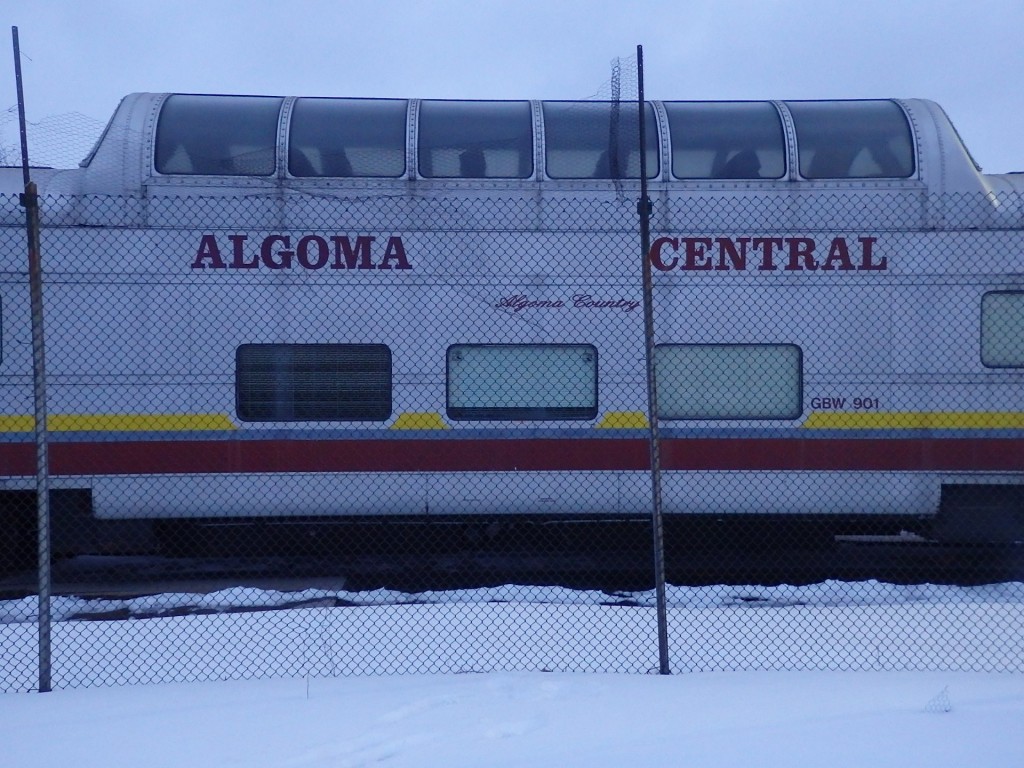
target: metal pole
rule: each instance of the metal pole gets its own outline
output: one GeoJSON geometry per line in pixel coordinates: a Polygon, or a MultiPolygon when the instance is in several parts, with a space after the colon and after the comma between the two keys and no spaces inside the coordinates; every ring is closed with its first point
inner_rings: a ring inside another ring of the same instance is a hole
{"type": "Polygon", "coordinates": [[[19,124],[23,179],[23,184],[27,186],[30,180],[27,143],[26,120],[25,116],[19,41],[18,29],[15,25],[12,29],[17,96],[19,115],[19,124]]]}
{"type": "Polygon", "coordinates": [[[650,248],[650,219],[652,203],[648,195],[645,130],[645,112],[642,46],[637,45],[640,170],[640,197],[638,204],[643,271],[643,291],[647,377],[649,436],[652,491],[652,524],[658,631],[659,659],[659,673],[665,675],[670,674],[668,643],[661,483],[660,450],[655,362],[652,270],[649,256],[650,248]]]}
{"type": "Polygon", "coordinates": [[[47,419],[43,322],[42,279],[38,196],[36,184],[30,180],[24,101],[20,60],[20,50],[17,27],[12,27],[21,140],[22,162],[25,190],[20,200],[26,211],[34,373],[34,402],[36,455],[37,459],[36,486],[38,525],[38,618],[39,640],[39,692],[51,691],[51,578],[50,565],[51,559],[47,419]]]}

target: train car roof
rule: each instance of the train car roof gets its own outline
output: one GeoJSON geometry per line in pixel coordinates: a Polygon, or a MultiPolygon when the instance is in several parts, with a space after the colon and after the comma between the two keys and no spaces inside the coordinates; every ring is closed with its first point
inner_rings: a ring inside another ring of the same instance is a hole
{"type": "MultiPolygon", "coordinates": [[[[561,185],[637,181],[639,173],[637,110],[633,102],[559,101],[478,101],[299,97],[198,94],[134,93],[124,98],[81,167],[51,176],[46,186],[54,193],[140,196],[146,189],[244,188],[248,185],[387,184],[441,180],[561,185]]],[[[778,189],[798,185],[835,188],[855,186],[916,185],[938,194],[1024,188],[1020,176],[985,176],[970,155],[943,109],[925,98],[809,101],[648,101],[647,149],[650,180],[656,184],[778,189]]]]}

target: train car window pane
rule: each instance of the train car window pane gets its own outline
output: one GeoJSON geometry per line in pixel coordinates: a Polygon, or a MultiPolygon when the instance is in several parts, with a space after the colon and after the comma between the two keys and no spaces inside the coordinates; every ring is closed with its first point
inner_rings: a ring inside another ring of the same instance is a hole
{"type": "Polygon", "coordinates": [[[698,102],[665,102],[665,108],[671,133],[672,173],[676,178],[717,180],[736,179],[778,179],[785,175],[786,157],[784,134],[779,113],[770,102],[738,102],[728,103],[698,102]]]}
{"type": "Polygon", "coordinates": [[[892,101],[785,102],[793,117],[798,142],[800,174],[808,179],[903,178],[911,176],[915,169],[911,131],[902,109],[892,101]]]}
{"type": "Polygon", "coordinates": [[[466,102],[448,101],[424,101],[420,103],[418,137],[418,173],[425,178],[529,178],[533,172],[533,139],[531,106],[527,101],[505,102],[483,101],[466,102]]]}
{"type": "Polygon", "coordinates": [[[406,155],[405,151],[407,100],[300,98],[294,103],[289,136],[289,173],[298,177],[400,177],[405,173],[406,155]]]}
{"type": "Polygon", "coordinates": [[[390,417],[392,408],[392,362],[390,350],[386,345],[270,344],[251,344],[238,347],[236,360],[237,406],[238,417],[246,421],[384,421],[390,417]]]}
{"type": "Polygon", "coordinates": [[[161,174],[252,176],[268,176],[275,173],[278,118],[283,99],[275,97],[172,95],[164,102],[157,126],[155,168],[161,174]]]}
{"type": "MultiPolygon", "coordinates": [[[[546,167],[547,176],[559,179],[608,179],[619,178],[640,179],[639,120],[635,104],[616,102],[543,102],[546,167]]],[[[645,110],[645,132],[646,162],[648,179],[660,176],[659,147],[657,123],[652,105],[647,104],[645,110]]]]}
{"type": "Polygon", "coordinates": [[[447,410],[450,418],[470,420],[543,420],[594,419],[597,414],[597,349],[591,345],[455,345],[449,348],[447,358],[447,410]]]}
{"type": "Polygon", "coordinates": [[[988,367],[1024,367],[1024,292],[991,292],[985,294],[982,299],[981,352],[983,364],[988,367]]]}
{"type": "Polygon", "coordinates": [[[802,352],[796,345],[695,344],[691,345],[658,345],[655,354],[655,371],[658,393],[659,417],[665,419],[796,419],[802,414],[802,352]]]}

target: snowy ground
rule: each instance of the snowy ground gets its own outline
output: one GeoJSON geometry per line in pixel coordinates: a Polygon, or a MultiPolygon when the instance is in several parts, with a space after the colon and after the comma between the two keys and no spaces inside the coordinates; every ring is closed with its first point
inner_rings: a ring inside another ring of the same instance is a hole
{"type": "MultiPolygon", "coordinates": [[[[426,594],[321,592],[275,593],[239,589],[210,595],[162,595],[128,601],[54,600],[54,693],[0,693],[0,766],[356,766],[380,763],[415,766],[822,766],[1020,766],[1024,757],[1024,583],[961,588],[830,583],[805,587],[714,587],[669,589],[669,632],[673,676],[657,677],[656,627],[648,593],[614,595],[522,587],[426,594]],[[134,617],[98,621],[74,620],[97,615],[134,617]]],[[[36,682],[34,600],[0,602],[0,690],[28,691],[36,682]]]]}
{"type": "Polygon", "coordinates": [[[48,694],[0,695],[0,761],[19,768],[66,766],[116,768],[206,766],[286,767],[403,766],[590,766],[708,766],[865,768],[869,767],[1024,766],[1024,678],[1020,674],[911,672],[725,672],[659,676],[516,673],[314,679],[178,684],[60,691],[48,694]]]}

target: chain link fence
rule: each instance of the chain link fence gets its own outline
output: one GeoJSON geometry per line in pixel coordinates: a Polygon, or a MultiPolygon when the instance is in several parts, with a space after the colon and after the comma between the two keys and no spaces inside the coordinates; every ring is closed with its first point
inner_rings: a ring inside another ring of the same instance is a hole
{"type": "MultiPolygon", "coordinates": [[[[649,672],[658,670],[642,283],[635,192],[519,195],[315,195],[255,189],[247,196],[45,197],[41,201],[51,498],[53,674],[55,687],[258,677],[517,670],[649,672]]],[[[1019,276],[1024,230],[1001,219],[1023,202],[874,191],[798,196],[718,192],[684,197],[654,196],[651,246],[670,660],[673,671],[761,669],[1022,669],[1024,511],[1024,284],[1019,276]]],[[[4,690],[33,690],[38,660],[31,332],[22,207],[11,195],[0,200],[2,218],[0,508],[4,527],[0,659],[4,690]]]]}

